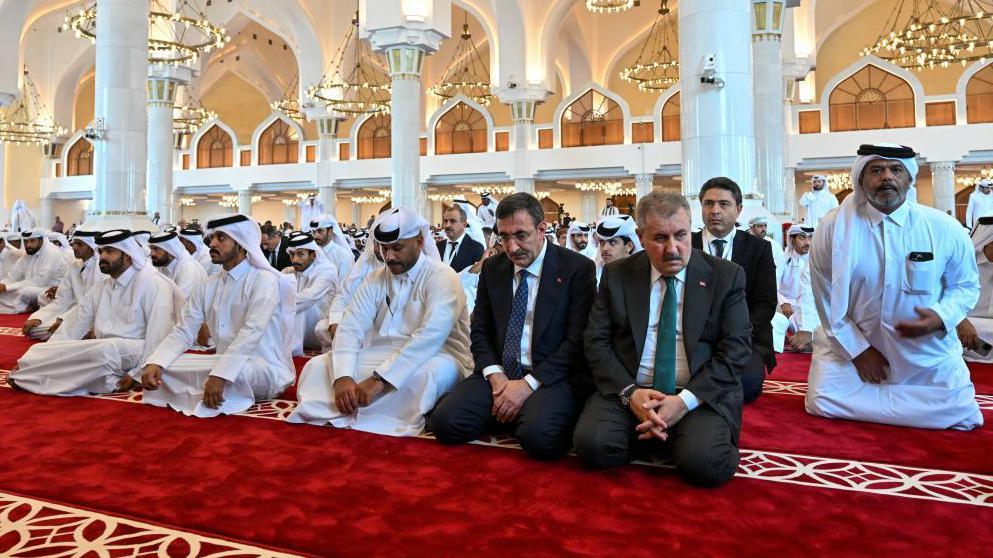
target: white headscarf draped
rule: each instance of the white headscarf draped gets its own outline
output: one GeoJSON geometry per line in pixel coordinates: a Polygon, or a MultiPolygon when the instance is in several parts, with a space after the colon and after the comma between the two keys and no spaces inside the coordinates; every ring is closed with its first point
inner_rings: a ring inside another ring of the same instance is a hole
{"type": "MultiPolygon", "coordinates": [[[[371,271],[385,267],[385,263],[379,260],[375,254],[375,242],[368,238],[370,233],[366,231],[360,231],[360,233],[364,233],[366,240],[363,250],[354,264],[350,269],[344,281],[341,286],[342,290],[347,285],[352,285],[359,277],[364,278],[371,271]]],[[[381,215],[377,215],[369,230],[374,230],[379,223],[381,215]]]]}
{"type": "Polygon", "coordinates": [[[486,245],[485,235],[483,231],[483,222],[478,216],[475,208],[467,201],[463,199],[455,199],[452,203],[462,209],[466,216],[467,227],[466,228],[466,233],[469,237],[478,242],[485,247],[486,245]]]}
{"type": "MultiPolygon", "coordinates": [[[[993,180],[985,178],[977,180],[974,185],[974,194],[986,195],[979,191],[981,186],[985,187],[989,187],[993,188],[993,180]]],[[[990,194],[993,195],[993,193],[990,194]]]]}
{"type": "Polygon", "coordinates": [[[102,232],[96,238],[97,244],[101,247],[110,247],[115,248],[123,252],[131,258],[133,267],[140,272],[147,264],[147,257],[144,249],[137,241],[130,231],[122,229],[115,229],[102,232]]]}
{"type": "Polygon", "coordinates": [[[838,208],[832,209],[827,215],[837,212],[833,229],[832,258],[831,313],[828,317],[826,327],[833,331],[840,331],[850,327],[845,323],[851,286],[850,277],[860,250],[853,249],[851,237],[856,234],[860,219],[858,213],[859,207],[868,203],[861,181],[862,173],[869,162],[880,159],[899,161],[905,166],[911,178],[910,187],[904,204],[916,205],[916,190],[914,186],[919,168],[916,159],[916,155],[903,158],[895,156],[900,150],[914,152],[909,147],[886,143],[875,145],[864,144],[860,146],[858,155],[851,172],[852,194],[845,198],[838,208]],[[891,156],[877,153],[890,151],[895,155],[891,156]]]}
{"type": "Polygon", "coordinates": [[[208,249],[204,242],[204,235],[199,230],[187,228],[180,231],[180,235],[194,245],[195,249],[194,255],[203,252],[208,252],[208,249]]]}
{"type": "Polygon", "coordinates": [[[56,232],[47,232],[48,240],[55,246],[54,242],[57,241],[61,244],[56,246],[67,260],[71,262],[75,259],[74,253],[69,244],[69,241],[64,234],[56,232]]]}
{"type": "Polygon", "coordinates": [[[596,246],[593,236],[593,227],[581,221],[575,220],[570,223],[566,239],[566,248],[585,255],[591,259],[595,260],[598,254],[596,246]],[[588,243],[586,249],[580,251],[573,240],[573,234],[586,234],[588,243]]]}
{"type": "Polygon", "coordinates": [[[605,216],[599,223],[595,230],[597,236],[602,239],[608,239],[622,237],[628,239],[633,243],[634,247],[632,255],[642,250],[642,246],[636,232],[637,228],[635,221],[629,215],[623,214],[605,216]]]}
{"type": "Polygon", "coordinates": [[[440,262],[441,258],[436,245],[433,241],[429,223],[417,213],[407,208],[400,207],[388,210],[381,214],[373,228],[373,237],[376,242],[386,244],[403,239],[408,239],[420,235],[423,240],[422,254],[440,262]]]}
{"type": "Polygon", "coordinates": [[[24,200],[16,200],[13,204],[11,211],[11,225],[12,231],[24,231],[35,227],[35,217],[28,209],[24,200]]]}
{"type": "Polygon", "coordinates": [[[333,269],[333,265],[325,250],[317,244],[312,234],[308,232],[295,231],[289,234],[287,238],[286,254],[291,255],[295,250],[306,249],[315,252],[316,256],[315,260],[312,262],[311,267],[317,266],[316,273],[332,274],[336,273],[333,269]]]}
{"type": "Polygon", "coordinates": [[[986,300],[979,300],[975,308],[977,312],[983,312],[985,316],[993,316],[993,279],[993,263],[988,260],[983,252],[985,246],[993,242],[993,215],[988,215],[978,219],[975,227],[972,232],[971,237],[974,245],[980,277],[980,285],[987,287],[983,291],[989,290],[989,295],[986,300]]]}
{"type": "Polygon", "coordinates": [[[295,281],[291,276],[281,273],[272,267],[264,255],[261,248],[261,228],[247,216],[239,214],[224,214],[215,217],[208,222],[208,235],[218,230],[230,236],[239,246],[246,250],[248,263],[253,267],[275,275],[279,286],[279,316],[283,321],[283,340],[288,358],[290,348],[296,346],[295,307],[296,288],[295,281]]]}
{"type": "Polygon", "coordinates": [[[73,234],[70,240],[77,240],[87,245],[95,252],[99,249],[95,241],[96,233],[92,231],[80,231],[76,230],[73,234]]]}
{"type": "Polygon", "coordinates": [[[322,228],[328,228],[332,229],[332,241],[351,251],[351,247],[346,239],[338,221],[333,215],[327,214],[321,214],[314,220],[310,221],[309,226],[311,230],[322,228]]]}
{"type": "Polygon", "coordinates": [[[161,249],[169,254],[179,262],[192,257],[188,252],[179,239],[177,232],[174,231],[170,232],[165,232],[149,237],[149,247],[154,246],[161,249]]]}
{"type": "Polygon", "coordinates": [[[761,215],[751,218],[748,222],[749,227],[757,225],[768,225],[768,220],[766,216],[761,215]]]}
{"type": "Polygon", "coordinates": [[[784,254],[788,260],[790,258],[794,255],[794,251],[792,237],[796,235],[803,234],[811,236],[814,234],[814,227],[810,227],[799,224],[793,224],[788,230],[786,235],[787,239],[786,247],[784,254]]]}
{"type": "Polygon", "coordinates": [[[19,256],[26,254],[23,247],[23,239],[20,233],[16,232],[10,232],[5,235],[5,243],[6,249],[11,251],[19,256]],[[15,241],[21,241],[22,243],[21,248],[15,247],[10,243],[15,241]]]}

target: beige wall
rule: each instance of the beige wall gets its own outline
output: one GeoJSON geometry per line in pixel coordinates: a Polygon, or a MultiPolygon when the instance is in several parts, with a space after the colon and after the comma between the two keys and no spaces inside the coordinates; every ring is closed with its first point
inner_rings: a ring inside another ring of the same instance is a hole
{"type": "Polygon", "coordinates": [[[83,128],[92,121],[94,116],[95,82],[92,76],[79,84],[76,94],[73,113],[73,128],[72,132],[83,128]]]}
{"type": "MultiPolygon", "coordinates": [[[[3,170],[4,174],[4,202],[3,206],[9,208],[15,200],[24,200],[36,217],[40,217],[40,207],[39,203],[42,157],[42,148],[38,146],[18,145],[5,144],[0,145],[5,151],[3,170]]],[[[10,216],[6,216],[2,221],[6,222],[10,216]]]]}
{"type": "Polygon", "coordinates": [[[54,210],[54,216],[59,216],[65,224],[65,229],[68,230],[73,223],[80,224],[85,218],[88,205],[88,202],[83,200],[54,200],[53,206],[54,210]]]}
{"type": "Polygon", "coordinates": [[[200,99],[204,107],[217,113],[220,120],[232,128],[237,136],[237,140],[240,145],[248,145],[251,141],[252,134],[258,125],[272,113],[265,96],[254,87],[233,73],[228,73],[217,81],[200,99]]]}

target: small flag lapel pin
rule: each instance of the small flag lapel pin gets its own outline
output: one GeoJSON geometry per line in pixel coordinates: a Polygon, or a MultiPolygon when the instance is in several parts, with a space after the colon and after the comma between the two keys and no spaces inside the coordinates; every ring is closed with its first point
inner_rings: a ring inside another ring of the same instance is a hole
{"type": "Polygon", "coordinates": [[[699,281],[699,286],[701,287],[705,287],[707,286],[705,282],[703,281],[699,281]]]}

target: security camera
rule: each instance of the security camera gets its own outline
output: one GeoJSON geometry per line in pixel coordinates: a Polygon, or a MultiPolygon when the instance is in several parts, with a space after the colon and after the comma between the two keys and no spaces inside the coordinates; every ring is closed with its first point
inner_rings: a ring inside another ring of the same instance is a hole
{"type": "Polygon", "coordinates": [[[716,54],[709,54],[704,56],[703,68],[703,72],[700,78],[701,84],[713,85],[719,89],[724,87],[725,83],[717,74],[717,58],[716,54]]]}
{"type": "Polygon", "coordinates": [[[512,81],[507,83],[507,87],[511,89],[513,89],[517,87],[518,86],[517,82],[514,82],[512,81]]]}
{"type": "Polygon", "coordinates": [[[84,137],[91,141],[101,140],[104,139],[106,133],[105,120],[102,118],[95,118],[84,130],[84,137]]]}

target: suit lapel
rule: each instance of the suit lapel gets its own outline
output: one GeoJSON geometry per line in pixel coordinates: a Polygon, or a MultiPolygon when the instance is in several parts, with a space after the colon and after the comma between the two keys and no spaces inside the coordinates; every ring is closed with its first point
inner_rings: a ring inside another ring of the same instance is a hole
{"type": "Polygon", "coordinates": [[[558,247],[548,243],[542,267],[535,307],[532,337],[532,343],[539,339],[550,321],[558,304],[559,297],[563,288],[563,280],[560,275],[561,263],[557,251],[558,247]]]}
{"type": "Polygon", "coordinates": [[[702,241],[703,236],[702,231],[692,232],[691,239],[692,247],[699,250],[703,250],[702,241]]]}
{"type": "Polygon", "coordinates": [[[694,252],[687,266],[686,279],[682,304],[682,326],[684,346],[688,360],[690,358],[702,332],[705,322],[711,311],[712,291],[714,287],[711,280],[712,268],[706,261],[701,253],[694,252]]]}
{"type": "Polygon", "coordinates": [[[744,267],[743,261],[745,261],[745,245],[747,241],[744,234],[740,230],[735,233],[732,245],[732,256],[730,260],[744,267]]]}
{"type": "Polygon", "coordinates": [[[633,257],[631,264],[633,268],[632,273],[623,274],[625,303],[630,322],[629,326],[634,334],[638,358],[644,351],[645,337],[649,316],[650,293],[651,287],[651,264],[646,254],[642,252],[641,254],[633,257]]]}

